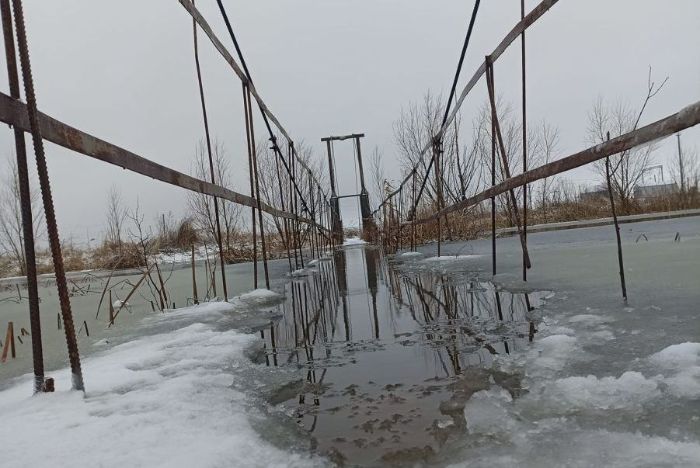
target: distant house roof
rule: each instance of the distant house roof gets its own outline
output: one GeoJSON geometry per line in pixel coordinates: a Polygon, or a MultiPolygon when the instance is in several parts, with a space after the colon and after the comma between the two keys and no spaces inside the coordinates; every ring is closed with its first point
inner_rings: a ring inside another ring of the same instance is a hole
{"type": "Polygon", "coordinates": [[[607,188],[603,187],[599,187],[585,192],[580,193],[580,198],[583,200],[595,200],[601,198],[608,198],[608,192],[607,188]]]}
{"type": "Polygon", "coordinates": [[[636,186],[634,190],[634,197],[644,199],[649,198],[653,198],[678,192],[678,186],[674,183],[669,184],[661,184],[641,186],[636,186]]]}

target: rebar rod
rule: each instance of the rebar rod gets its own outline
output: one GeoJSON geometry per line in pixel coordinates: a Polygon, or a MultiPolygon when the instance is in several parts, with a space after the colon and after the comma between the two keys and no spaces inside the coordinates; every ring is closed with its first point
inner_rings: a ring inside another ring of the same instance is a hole
{"type": "MultiPolygon", "coordinates": [[[[24,270],[26,275],[27,281],[34,376],[34,393],[41,391],[44,383],[44,372],[43,351],[37,276],[32,207],[26,146],[24,134],[16,125],[13,129],[14,134],[19,194],[21,210],[22,232],[25,262],[24,270]]],[[[9,86],[11,96],[16,99],[20,99],[20,90],[13,31],[11,9],[9,0],[0,0],[9,86]]]]}
{"type": "Polygon", "coordinates": [[[39,179],[47,229],[54,267],[55,276],[68,351],[72,377],[72,389],[84,392],[84,383],[74,325],[61,248],[48,171],[42,137],[38,119],[37,101],[34,88],[23,9],[21,0],[13,0],[13,5],[15,25],[28,114],[39,179]]]}
{"type": "MultiPolygon", "coordinates": [[[[213,159],[212,148],[206,104],[199,56],[197,33],[197,22],[193,17],[193,39],[195,63],[203,120],[210,174],[211,183],[216,184],[215,172],[213,159]]],[[[219,257],[221,269],[222,285],[224,296],[224,300],[228,301],[228,292],[225,271],[225,254],[223,248],[220,218],[219,202],[218,197],[214,196],[213,199],[217,242],[219,250],[219,257]]],[[[193,5],[195,0],[192,0],[193,5]]]]}

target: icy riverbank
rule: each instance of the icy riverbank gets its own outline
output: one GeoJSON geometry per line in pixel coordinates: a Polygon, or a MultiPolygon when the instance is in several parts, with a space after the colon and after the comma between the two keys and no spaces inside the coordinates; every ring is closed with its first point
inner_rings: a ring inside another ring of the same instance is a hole
{"type": "MultiPolygon", "coordinates": [[[[149,466],[195,466],[204,467],[227,466],[312,466],[322,464],[308,455],[292,453],[275,447],[261,438],[251,424],[250,417],[256,410],[250,403],[250,397],[231,387],[233,380],[241,377],[240,371],[253,365],[245,353],[259,338],[231,330],[217,330],[215,325],[219,317],[235,312],[229,304],[212,303],[175,311],[175,317],[163,316],[149,321],[155,330],[165,321],[180,324],[170,331],[140,337],[83,360],[83,367],[88,390],[86,394],[68,391],[71,382],[68,369],[51,373],[56,379],[57,393],[31,396],[31,380],[28,376],[19,380],[15,386],[0,392],[1,437],[4,459],[14,466],[40,467],[49,461],[54,466],[149,466]],[[206,324],[191,322],[195,319],[206,319],[206,324]]],[[[246,298],[258,300],[265,295],[258,293],[246,298]]]]}

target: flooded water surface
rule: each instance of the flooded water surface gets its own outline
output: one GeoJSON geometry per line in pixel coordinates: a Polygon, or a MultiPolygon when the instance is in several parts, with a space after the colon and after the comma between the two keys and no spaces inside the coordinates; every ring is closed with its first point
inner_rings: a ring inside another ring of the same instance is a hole
{"type": "MultiPolygon", "coordinates": [[[[230,369],[232,389],[246,395],[243,405],[259,437],[287,454],[309,454],[320,464],[347,466],[619,466],[700,466],[700,261],[700,218],[625,224],[622,233],[629,301],[621,298],[613,227],[601,227],[534,234],[529,237],[533,267],[526,283],[521,280],[521,252],[516,238],[498,239],[498,275],[491,275],[490,241],[444,244],[439,258],[434,245],[390,255],[366,244],[342,247],[289,276],[287,261],[272,262],[273,288],[281,297],[266,304],[236,302],[230,310],[197,318],[196,311],[153,313],[146,296],[134,301],[120,326],[107,328],[104,315],[94,320],[99,295],[73,292],[76,314],[91,325],[91,336],[79,335],[84,354],[109,352],[110,346],[149,333],[161,333],[203,320],[215,330],[243,330],[261,337],[246,366],[237,361],[230,369]]],[[[63,351],[51,295],[42,288],[48,349],[63,351]]],[[[28,340],[18,348],[23,356],[0,367],[2,386],[31,369],[28,340]]],[[[185,305],[191,296],[191,272],[185,269],[172,271],[173,299],[185,305]]],[[[226,270],[235,294],[251,289],[250,265],[235,265],[226,270]]],[[[4,317],[26,326],[26,303],[10,305],[8,299],[0,305],[4,317]]],[[[50,369],[66,366],[61,354],[47,365],[50,369]]]]}
{"type": "Polygon", "coordinates": [[[464,269],[471,262],[469,257],[428,260],[408,255],[385,259],[377,248],[360,246],[338,250],[332,259],[319,262],[315,272],[289,285],[282,319],[273,326],[275,341],[269,340],[269,354],[274,365],[298,367],[303,378],[273,396],[274,402],[282,404],[312,436],[318,450],[339,461],[354,463],[426,461],[452,438],[465,431],[464,404],[473,393],[490,388],[492,383],[501,384],[516,396],[521,392],[520,375],[489,370],[494,356],[521,350],[535,337],[535,327],[530,315],[546,293],[512,293],[479,278],[479,272],[464,269]]]}

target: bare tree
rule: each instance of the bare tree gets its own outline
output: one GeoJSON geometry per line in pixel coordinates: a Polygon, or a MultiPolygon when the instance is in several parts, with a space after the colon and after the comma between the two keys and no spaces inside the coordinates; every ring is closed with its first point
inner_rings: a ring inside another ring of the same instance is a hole
{"type": "Polygon", "coordinates": [[[127,215],[127,211],[123,203],[123,199],[121,193],[116,185],[112,185],[108,192],[106,219],[106,229],[105,242],[120,252],[122,251],[124,222],[127,215]]]}
{"type": "MultiPolygon", "coordinates": [[[[611,138],[627,133],[636,129],[650,100],[663,88],[668,79],[667,77],[659,86],[652,79],[652,70],[650,66],[647,87],[647,94],[640,108],[636,110],[626,103],[619,102],[612,105],[606,104],[602,98],[598,98],[588,116],[588,141],[592,144],[596,144],[606,141],[609,133],[611,138]]],[[[644,174],[653,161],[653,155],[657,147],[654,143],[630,149],[610,157],[611,171],[610,183],[614,196],[620,200],[622,212],[630,212],[635,187],[641,182],[644,174]]],[[[606,170],[605,159],[601,159],[592,165],[602,178],[606,179],[606,170]]]]}
{"type": "MultiPolygon", "coordinates": [[[[0,254],[10,257],[21,275],[26,275],[26,262],[24,248],[24,238],[21,213],[20,192],[17,164],[15,158],[9,156],[6,161],[7,171],[0,186],[0,254]]],[[[40,205],[40,200],[36,191],[32,190],[30,196],[31,201],[34,233],[35,239],[40,238],[43,230],[43,211],[40,205]]]]}
{"type": "MultiPolygon", "coordinates": [[[[207,195],[190,191],[188,195],[188,206],[197,227],[204,232],[207,238],[212,241],[217,238],[216,222],[213,198],[207,195]]],[[[240,225],[241,206],[224,199],[219,199],[219,216],[222,234],[222,243],[225,251],[229,252],[233,250],[235,241],[240,225]]],[[[230,161],[227,157],[224,145],[218,141],[214,141],[212,150],[215,179],[215,184],[231,189],[233,185],[230,161]]],[[[197,147],[191,172],[193,176],[203,180],[211,180],[208,156],[204,143],[200,141],[197,147]]]]}
{"type": "MultiPolygon", "coordinates": [[[[440,130],[444,108],[441,97],[433,95],[429,90],[425,95],[421,103],[410,102],[407,108],[402,109],[399,119],[394,122],[394,136],[399,152],[399,162],[404,176],[410,173],[413,167],[417,165],[416,181],[417,187],[423,185],[432,154],[430,149],[426,154],[422,154],[423,149],[432,143],[433,139],[440,130]]],[[[442,137],[441,173],[444,180],[448,181],[458,177],[456,170],[451,164],[447,165],[444,161],[451,161],[455,159],[454,129],[450,126],[442,137]]],[[[425,183],[423,197],[430,203],[436,203],[437,187],[435,178],[431,176],[425,183]]],[[[444,194],[449,198],[455,198],[456,192],[451,183],[445,183],[444,188],[448,191],[444,194]]]]}
{"type": "Polygon", "coordinates": [[[375,147],[370,158],[370,195],[374,200],[375,204],[379,204],[384,198],[384,181],[386,178],[386,173],[382,161],[383,155],[379,148],[375,146],[375,147]]]}
{"type": "MultiPolygon", "coordinates": [[[[261,200],[273,206],[283,208],[287,211],[291,211],[293,198],[290,193],[297,195],[286,169],[276,153],[268,144],[260,142],[257,148],[257,157],[261,200]]],[[[295,144],[295,151],[298,158],[310,169],[311,173],[303,167],[300,162],[293,162],[288,154],[284,154],[288,166],[296,172],[295,183],[307,204],[309,210],[314,209],[318,217],[320,210],[324,209],[319,188],[312,180],[312,175],[321,185],[320,189],[328,195],[329,191],[324,162],[313,157],[313,149],[302,141],[295,144]]],[[[284,242],[288,242],[285,238],[285,224],[281,219],[267,216],[266,221],[266,227],[275,229],[280,238],[284,242]]],[[[304,213],[301,201],[297,201],[301,216],[309,216],[304,213]]],[[[308,226],[300,226],[304,229],[308,229],[308,226]]],[[[281,137],[276,141],[284,141],[281,137]]],[[[292,246],[292,239],[288,241],[292,246]]],[[[265,232],[269,233],[270,229],[265,232]]]]}
{"type": "Polygon", "coordinates": [[[700,173],[700,165],[698,159],[698,153],[696,147],[687,147],[681,143],[680,134],[678,136],[678,151],[676,157],[671,160],[671,177],[673,181],[679,188],[679,198],[682,208],[691,202],[693,198],[697,196],[698,190],[698,180],[700,173]]]}
{"type": "MultiPolygon", "coordinates": [[[[543,121],[540,128],[541,142],[541,153],[540,164],[546,164],[552,161],[553,154],[558,144],[559,134],[559,130],[543,121]]],[[[551,194],[555,181],[555,177],[546,177],[540,181],[537,193],[539,207],[542,211],[545,223],[548,222],[547,215],[547,210],[549,202],[551,198],[551,194]]]]}
{"type": "MultiPolygon", "coordinates": [[[[495,171],[495,180],[496,184],[504,181],[506,177],[500,150],[500,145],[496,144],[496,168],[492,167],[492,148],[493,140],[491,107],[489,102],[485,102],[481,107],[474,123],[474,132],[473,139],[477,158],[480,163],[481,171],[480,175],[485,185],[491,185],[492,171],[495,171]]],[[[522,165],[522,134],[521,125],[510,105],[498,99],[496,103],[496,115],[500,126],[505,152],[505,157],[511,174],[515,174],[521,171],[522,165]]],[[[509,193],[505,193],[496,198],[498,205],[506,212],[508,221],[514,219],[509,193]]],[[[534,164],[535,153],[534,148],[538,145],[533,145],[535,138],[532,131],[529,138],[529,155],[530,163],[534,164]]],[[[517,202],[521,205],[522,188],[517,188],[514,192],[517,202]]]]}

